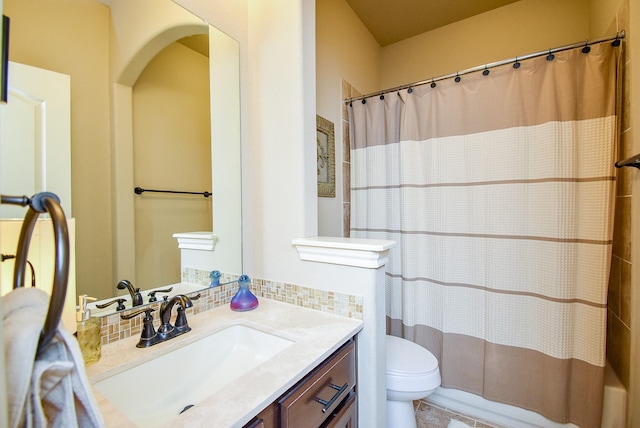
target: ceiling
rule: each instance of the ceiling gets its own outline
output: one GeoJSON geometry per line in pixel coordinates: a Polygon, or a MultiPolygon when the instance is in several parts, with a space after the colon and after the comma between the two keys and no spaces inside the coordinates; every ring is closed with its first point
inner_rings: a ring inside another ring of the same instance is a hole
{"type": "MultiPolygon", "coordinates": [[[[515,2],[520,0],[345,0],[381,46],[385,46],[428,31],[495,9],[515,2]]],[[[200,53],[205,54],[204,40],[180,41],[200,53]]],[[[96,0],[111,7],[111,0],[96,0]]]]}
{"type": "Polygon", "coordinates": [[[428,31],[513,3],[519,0],[346,0],[359,18],[382,47],[428,31]]]}

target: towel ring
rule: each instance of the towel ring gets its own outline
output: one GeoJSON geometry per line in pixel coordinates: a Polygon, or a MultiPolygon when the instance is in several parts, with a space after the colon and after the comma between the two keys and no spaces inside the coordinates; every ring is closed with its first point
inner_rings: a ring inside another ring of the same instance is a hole
{"type": "Polygon", "coordinates": [[[38,354],[42,353],[51,342],[58,328],[61,318],[66,295],[69,272],[69,240],[68,229],[65,215],[60,205],[59,199],[55,194],[48,192],[41,192],[30,198],[26,196],[10,196],[0,195],[0,203],[5,203],[29,207],[24,219],[20,233],[14,270],[13,289],[24,287],[25,272],[30,241],[39,213],[48,213],[51,218],[54,231],[55,245],[55,257],[53,285],[48,310],[41,335],[38,344],[38,354]]]}

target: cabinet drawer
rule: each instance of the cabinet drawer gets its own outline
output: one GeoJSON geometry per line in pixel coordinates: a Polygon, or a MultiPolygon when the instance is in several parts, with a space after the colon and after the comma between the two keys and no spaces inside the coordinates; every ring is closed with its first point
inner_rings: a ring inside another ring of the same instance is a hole
{"type": "Polygon", "coordinates": [[[357,419],[357,400],[356,393],[352,392],[348,398],[344,400],[344,403],[333,413],[332,417],[325,422],[320,428],[358,428],[357,419]]]}
{"type": "Polygon", "coordinates": [[[355,343],[351,341],[326,361],[298,386],[288,393],[278,401],[281,419],[281,427],[286,428],[313,427],[319,427],[328,416],[332,413],[355,386],[356,373],[355,364],[355,343]]]}

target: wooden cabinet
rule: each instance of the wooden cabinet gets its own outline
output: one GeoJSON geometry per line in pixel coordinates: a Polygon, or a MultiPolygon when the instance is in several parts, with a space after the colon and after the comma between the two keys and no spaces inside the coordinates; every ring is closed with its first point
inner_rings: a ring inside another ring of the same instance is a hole
{"type": "Polygon", "coordinates": [[[353,338],[344,345],[312,371],[304,378],[247,424],[244,428],[313,428],[317,427],[338,428],[357,428],[356,360],[356,348],[355,339],[353,338]]]}
{"type": "Polygon", "coordinates": [[[357,428],[357,397],[355,391],[353,391],[342,404],[322,426],[322,428],[357,428]]]}
{"type": "Polygon", "coordinates": [[[245,425],[245,428],[266,428],[266,426],[264,420],[260,418],[257,417],[253,419],[249,424],[245,425]]]}

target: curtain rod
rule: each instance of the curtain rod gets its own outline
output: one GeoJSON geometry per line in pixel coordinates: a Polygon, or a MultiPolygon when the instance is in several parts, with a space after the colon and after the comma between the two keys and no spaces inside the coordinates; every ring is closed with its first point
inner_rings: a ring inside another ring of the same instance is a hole
{"type": "Polygon", "coordinates": [[[145,189],[140,187],[135,187],[133,192],[139,195],[145,192],[167,193],[178,194],[183,194],[202,195],[206,198],[207,198],[213,194],[207,191],[203,192],[182,191],[166,190],[145,189]]]}
{"type": "Polygon", "coordinates": [[[624,39],[626,35],[625,31],[623,30],[614,35],[590,41],[579,42],[522,56],[518,56],[514,58],[495,62],[484,65],[478,66],[442,76],[407,84],[360,96],[347,99],[343,102],[348,103],[378,95],[382,95],[388,93],[426,84],[432,84],[438,81],[448,79],[483,70],[486,70],[511,63],[518,64],[519,61],[533,58],[545,55],[549,56],[554,53],[580,47],[587,47],[594,44],[610,41],[619,43],[620,39],[624,39]]]}

